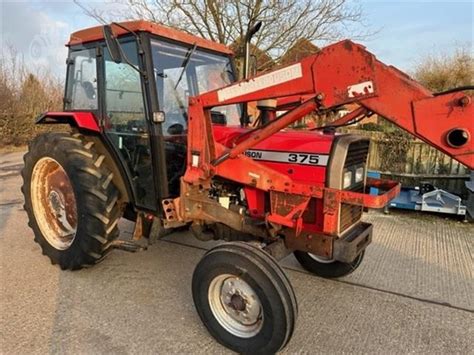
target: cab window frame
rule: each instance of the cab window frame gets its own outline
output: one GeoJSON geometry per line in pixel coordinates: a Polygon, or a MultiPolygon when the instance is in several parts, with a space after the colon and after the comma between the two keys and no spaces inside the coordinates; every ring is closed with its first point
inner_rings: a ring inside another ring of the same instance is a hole
{"type": "Polygon", "coordinates": [[[101,115],[101,81],[100,77],[101,73],[100,67],[101,55],[99,42],[91,42],[93,43],[88,43],[69,46],[68,55],[66,61],[66,74],[64,91],[63,102],[63,112],[92,112],[98,119],[101,115]],[[94,58],[96,66],[97,94],[97,103],[96,108],[92,109],[82,108],[71,108],[72,100],[72,87],[71,80],[75,79],[70,77],[76,72],[73,70],[75,63],[71,59],[71,54],[85,50],[94,50],[95,54],[94,58]]]}

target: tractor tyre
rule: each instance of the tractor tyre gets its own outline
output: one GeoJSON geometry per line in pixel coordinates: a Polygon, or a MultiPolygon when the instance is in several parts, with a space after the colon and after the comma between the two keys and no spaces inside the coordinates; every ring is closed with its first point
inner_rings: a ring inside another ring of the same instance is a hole
{"type": "Polygon", "coordinates": [[[284,348],[292,336],[298,312],[296,297],[287,277],[276,261],[260,248],[243,242],[230,242],[218,246],[208,251],[201,260],[194,271],[192,285],[193,299],[199,316],[211,335],[221,344],[239,353],[258,354],[273,354],[284,348]]]}
{"type": "Polygon", "coordinates": [[[112,182],[113,174],[106,166],[106,157],[96,152],[92,143],[78,133],[46,133],[35,138],[29,145],[29,149],[24,158],[24,167],[22,171],[23,182],[22,191],[25,201],[24,208],[27,213],[29,221],[28,225],[34,230],[34,240],[42,247],[42,252],[50,258],[53,264],[57,264],[63,269],[75,270],[95,264],[102,260],[112,250],[112,242],[119,236],[118,221],[122,214],[118,203],[119,192],[112,182]]]}
{"type": "Polygon", "coordinates": [[[352,272],[359,267],[364,257],[364,251],[357,256],[351,263],[349,263],[338,261],[327,260],[313,254],[305,252],[299,251],[294,251],[294,255],[303,268],[312,273],[318,276],[325,278],[335,278],[342,277],[348,275],[352,272]]]}

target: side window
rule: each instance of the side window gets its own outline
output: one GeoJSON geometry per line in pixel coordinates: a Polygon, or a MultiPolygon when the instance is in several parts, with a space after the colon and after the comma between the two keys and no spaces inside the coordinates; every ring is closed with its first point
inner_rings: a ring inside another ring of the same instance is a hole
{"type": "Polygon", "coordinates": [[[97,110],[98,106],[97,93],[97,75],[96,54],[95,49],[85,49],[71,52],[69,58],[72,62],[69,67],[67,91],[66,95],[69,101],[66,108],[72,110],[97,110]]]}
{"type": "MultiPolygon", "coordinates": [[[[145,124],[145,112],[141,85],[140,74],[126,62],[116,63],[110,58],[109,50],[105,49],[105,66],[106,80],[105,82],[106,110],[108,118],[112,127],[121,128],[130,124],[134,124],[140,127],[145,124]]],[[[131,63],[137,65],[138,60],[136,50],[136,45],[134,42],[122,43],[122,49],[131,63]]]]}

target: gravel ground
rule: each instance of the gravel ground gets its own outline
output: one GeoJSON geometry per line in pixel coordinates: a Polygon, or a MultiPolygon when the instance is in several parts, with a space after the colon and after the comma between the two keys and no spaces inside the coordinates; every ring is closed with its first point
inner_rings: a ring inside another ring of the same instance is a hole
{"type": "MultiPolygon", "coordinates": [[[[0,352],[5,354],[46,353],[76,354],[81,353],[141,353],[191,353],[196,354],[229,353],[213,340],[202,325],[194,309],[190,288],[193,269],[205,250],[214,245],[195,241],[186,233],[174,233],[140,253],[114,252],[102,263],[92,268],[74,272],[62,272],[50,263],[34,242],[22,205],[20,169],[22,152],[0,154],[0,352]]],[[[471,353],[474,346],[473,252],[474,226],[438,216],[393,213],[389,215],[371,212],[364,219],[375,224],[375,235],[362,266],[350,276],[337,280],[327,280],[310,275],[303,271],[291,255],[282,262],[296,291],[300,312],[294,336],[284,353],[471,353]]],[[[123,220],[121,224],[122,238],[130,237],[133,225],[123,220]]]]}

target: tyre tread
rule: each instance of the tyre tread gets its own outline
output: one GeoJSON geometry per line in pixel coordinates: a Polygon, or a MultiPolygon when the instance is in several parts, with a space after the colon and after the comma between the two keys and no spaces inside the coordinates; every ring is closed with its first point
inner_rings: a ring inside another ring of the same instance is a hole
{"type": "Polygon", "coordinates": [[[86,136],[77,133],[47,133],[38,136],[29,143],[29,150],[24,156],[25,166],[22,171],[23,182],[22,191],[25,197],[25,203],[24,208],[27,212],[29,219],[28,225],[34,230],[35,234],[34,240],[41,246],[43,254],[48,255],[53,264],[59,264],[62,269],[74,270],[94,265],[102,260],[112,249],[112,242],[119,236],[118,221],[122,215],[122,209],[119,204],[120,194],[112,182],[113,174],[107,166],[107,158],[95,151],[93,142],[88,140],[86,136]],[[81,193],[76,197],[76,201],[83,204],[82,226],[78,226],[78,242],[75,241],[67,251],[71,249],[69,257],[59,257],[55,251],[51,252],[51,247],[37,227],[29,198],[29,177],[36,161],[42,156],[53,156],[62,152],[68,157],[65,163],[70,170],[77,172],[77,178],[71,177],[71,181],[81,193]]]}
{"type": "Polygon", "coordinates": [[[364,251],[356,257],[354,261],[350,263],[346,263],[338,261],[335,261],[331,263],[322,263],[318,262],[311,257],[307,252],[298,251],[294,251],[294,255],[295,257],[304,269],[320,277],[327,278],[335,278],[347,276],[357,269],[360,265],[364,257],[364,251]]]}
{"type": "MultiPolygon", "coordinates": [[[[298,311],[296,299],[293,289],[288,279],[276,260],[259,247],[243,242],[227,242],[216,247],[206,252],[201,261],[196,268],[197,271],[201,263],[207,259],[216,256],[220,253],[231,253],[242,258],[262,272],[278,294],[283,307],[287,325],[285,329],[285,335],[277,349],[272,351],[278,351],[285,347],[290,339],[293,333],[298,311]]],[[[193,296],[195,280],[193,275],[193,296]]],[[[218,342],[222,340],[217,338],[218,342]]]]}

